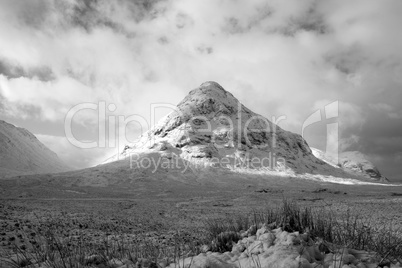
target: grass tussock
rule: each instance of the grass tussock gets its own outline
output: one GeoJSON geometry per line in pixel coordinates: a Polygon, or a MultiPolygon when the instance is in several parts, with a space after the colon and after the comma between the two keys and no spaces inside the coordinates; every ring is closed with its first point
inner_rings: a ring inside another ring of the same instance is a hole
{"type": "Polygon", "coordinates": [[[179,263],[183,258],[196,255],[203,251],[225,252],[231,250],[234,243],[238,242],[246,231],[250,234],[255,234],[258,228],[264,224],[268,224],[272,228],[281,228],[286,231],[293,232],[308,233],[310,237],[316,241],[325,241],[329,251],[346,247],[360,250],[375,251],[380,256],[396,262],[401,262],[402,250],[402,238],[401,233],[393,229],[391,224],[379,226],[364,218],[349,211],[345,214],[340,215],[325,209],[316,209],[298,206],[295,202],[284,200],[280,206],[269,208],[263,211],[254,211],[248,215],[239,215],[221,220],[206,220],[205,225],[205,231],[203,236],[190,239],[186,239],[178,232],[171,237],[170,243],[162,244],[151,237],[131,235],[129,230],[117,230],[113,233],[108,226],[100,226],[108,230],[96,238],[90,239],[85,235],[87,229],[102,229],[91,222],[77,224],[87,225],[69,232],[61,221],[55,224],[32,226],[31,231],[24,233],[21,228],[21,240],[30,241],[29,246],[16,244],[14,248],[0,253],[3,259],[0,263],[0,267],[38,267],[39,263],[43,267],[68,268],[95,267],[113,268],[122,266],[131,267],[162,267],[170,263],[179,263]]]}
{"type": "Polygon", "coordinates": [[[308,233],[313,239],[327,242],[328,245],[351,248],[359,250],[374,251],[380,256],[390,258],[396,261],[401,261],[402,251],[402,233],[398,230],[394,229],[391,223],[386,225],[380,225],[374,224],[369,220],[359,215],[353,214],[348,210],[346,214],[339,215],[329,210],[323,208],[319,209],[315,209],[307,207],[301,207],[292,201],[284,200],[280,206],[273,208],[269,208],[264,211],[254,211],[251,215],[245,216],[243,215],[234,217],[228,220],[211,220],[207,222],[207,228],[210,240],[213,241],[211,245],[211,249],[221,252],[231,250],[231,246],[241,238],[240,234],[248,229],[253,233],[263,224],[267,224],[273,228],[281,227],[284,231],[293,232],[308,233]]]}
{"type": "Polygon", "coordinates": [[[90,240],[85,233],[88,229],[68,233],[63,224],[59,224],[52,227],[45,228],[44,225],[36,226],[31,226],[30,232],[22,235],[22,231],[17,235],[24,241],[29,241],[29,246],[15,244],[12,250],[0,250],[0,267],[18,268],[23,267],[31,268],[35,267],[68,268],[97,267],[108,268],[123,267],[150,267],[154,268],[159,267],[164,264],[175,263],[182,259],[199,253],[198,246],[187,239],[178,232],[172,235],[169,244],[161,244],[152,237],[136,237],[138,236],[117,232],[113,233],[109,231],[100,236],[93,237],[90,240]]]}

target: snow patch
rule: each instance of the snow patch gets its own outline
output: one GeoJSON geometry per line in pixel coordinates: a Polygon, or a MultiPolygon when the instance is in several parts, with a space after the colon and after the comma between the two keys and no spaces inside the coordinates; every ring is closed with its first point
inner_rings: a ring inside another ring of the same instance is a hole
{"type": "MultiPolygon", "coordinates": [[[[234,244],[231,252],[220,253],[209,251],[194,257],[189,257],[179,261],[179,263],[172,263],[167,267],[174,268],[180,267],[185,268],[249,268],[264,267],[287,268],[318,268],[331,267],[335,268],[342,267],[378,267],[377,265],[382,259],[374,252],[370,252],[342,247],[337,246],[323,241],[319,242],[314,242],[310,237],[308,233],[301,234],[298,232],[291,233],[284,231],[280,228],[272,230],[269,226],[265,224],[252,235],[251,228],[240,235],[244,238],[234,244]],[[326,253],[320,249],[324,247],[329,248],[331,253],[326,253]]],[[[391,264],[390,268],[400,268],[400,265],[391,264]]]]}

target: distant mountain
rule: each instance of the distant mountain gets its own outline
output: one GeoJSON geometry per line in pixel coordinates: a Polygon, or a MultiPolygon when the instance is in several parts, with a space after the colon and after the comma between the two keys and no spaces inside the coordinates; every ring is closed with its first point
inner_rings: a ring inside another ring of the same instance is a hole
{"type": "Polygon", "coordinates": [[[367,159],[367,156],[360,152],[356,151],[348,151],[340,153],[337,161],[332,157],[317,149],[311,148],[314,155],[318,158],[335,167],[341,168],[347,172],[358,176],[362,176],[366,178],[383,182],[387,182],[389,180],[383,176],[375,165],[367,159]]]}
{"type": "Polygon", "coordinates": [[[271,171],[319,174],[338,176],[348,176],[345,172],[330,165],[315,157],[307,143],[300,135],[284,130],[267,119],[253,112],[238,101],[235,97],[216,82],[206,82],[193,90],[177,105],[177,109],[163,119],[150,130],[142,135],[137,142],[127,145],[122,153],[107,160],[104,164],[128,158],[133,155],[142,155],[158,153],[163,158],[170,159],[174,156],[199,166],[217,166],[238,171],[266,170],[271,171]]]}
{"type": "Polygon", "coordinates": [[[26,129],[17,127],[4,121],[0,120],[0,178],[22,175],[33,174],[62,172],[70,170],[58,157],[54,152],[49,149],[43,144],[31,133],[26,129]]]}

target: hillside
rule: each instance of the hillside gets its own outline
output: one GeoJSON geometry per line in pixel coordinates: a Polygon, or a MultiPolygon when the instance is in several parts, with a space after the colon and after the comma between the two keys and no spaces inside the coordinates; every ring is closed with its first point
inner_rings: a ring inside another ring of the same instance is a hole
{"type": "Polygon", "coordinates": [[[0,178],[22,175],[33,174],[62,172],[70,169],[59,159],[57,155],[43,144],[31,133],[26,129],[17,127],[4,121],[0,120],[0,178]]]}

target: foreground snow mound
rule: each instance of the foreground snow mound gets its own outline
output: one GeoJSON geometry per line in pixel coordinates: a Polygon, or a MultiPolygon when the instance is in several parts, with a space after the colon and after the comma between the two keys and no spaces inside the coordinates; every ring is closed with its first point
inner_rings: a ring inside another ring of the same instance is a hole
{"type": "Polygon", "coordinates": [[[59,159],[57,155],[43,144],[31,133],[25,129],[17,127],[4,121],[0,120],[0,178],[3,177],[29,174],[50,173],[60,172],[69,170],[69,168],[59,159]]]}
{"type": "Polygon", "coordinates": [[[258,229],[255,235],[251,235],[252,228],[248,231],[242,234],[244,238],[234,245],[231,252],[220,253],[212,252],[206,252],[194,257],[189,257],[177,263],[169,264],[169,268],[244,268],[275,268],[375,268],[381,262],[381,267],[387,267],[396,268],[402,266],[388,263],[385,260],[378,257],[375,252],[369,252],[340,247],[324,242],[316,243],[311,239],[307,233],[303,234],[296,232],[291,233],[284,231],[280,228],[271,230],[266,224],[262,228],[258,229]]]}

